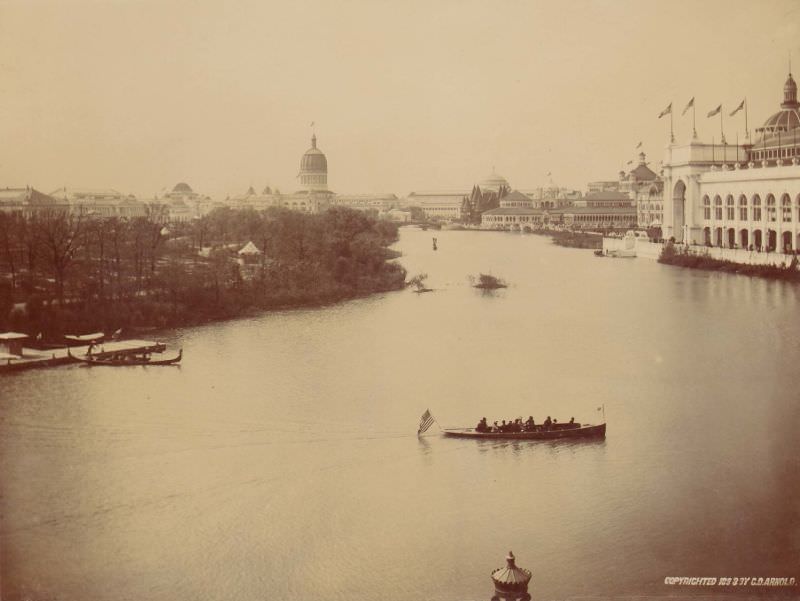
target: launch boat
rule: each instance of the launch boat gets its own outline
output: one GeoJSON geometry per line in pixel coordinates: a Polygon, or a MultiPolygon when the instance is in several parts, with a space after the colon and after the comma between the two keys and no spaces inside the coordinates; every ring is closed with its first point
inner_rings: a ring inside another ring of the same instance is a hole
{"type": "Polygon", "coordinates": [[[579,438],[604,438],[606,431],[606,423],[594,424],[565,423],[563,424],[553,424],[548,428],[541,426],[535,426],[532,430],[513,432],[499,432],[495,431],[481,432],[473,428],[446,429],[442,431],[445,436],[459,438],[489,439],[536,440],[570,439],[579,438]]]}

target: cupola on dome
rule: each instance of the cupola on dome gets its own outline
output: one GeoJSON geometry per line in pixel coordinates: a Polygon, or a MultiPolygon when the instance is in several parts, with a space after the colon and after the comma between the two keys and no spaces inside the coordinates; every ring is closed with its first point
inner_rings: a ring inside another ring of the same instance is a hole
{"type": "Polygon", "coordinates": [[[784,86],[784,98],[781,104],[781,110],[771,116],[767,119],[762,127],[756,129],[756,131],[764,135],[790,132],[794,129],[800,127],[800,114],[798,111],[800,104],[797,100],[797,86],[790,72],[784,86]]]}

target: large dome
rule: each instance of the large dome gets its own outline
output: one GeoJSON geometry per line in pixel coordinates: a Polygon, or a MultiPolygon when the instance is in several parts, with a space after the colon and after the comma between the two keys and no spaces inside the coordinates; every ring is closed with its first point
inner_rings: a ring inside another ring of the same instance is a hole
{"type": "Polygon", "coordinates": [[[301,174],[306,173],[323,173],[327,174],[327,160],[325,154],[316,147],[316,138],[315,134],[312,138],[312,147],[305,152],[301,159],[300,170],[301,174]]]}
{"type": "Polygon", "coordinates": [[[303,189],[315,191],[327,191],[327,173],[328,169],[326,156],[322,151],[317,148],[317,140],[315,135],[312,135],[312,145],[310,149],[305,152],[301,159],[300,168],[298,178],[303,189]]]}
{"type": "Polygon", "coordinates": [[[781,105],[781,110],[771,116],[767,119],[762,127],[756,129],[756,131],[765,135],[789,132],[796,128],[800,127],[800,114],[798,111],[800,104],[797,100],[797,86],[790,72],[784,86],[784,99],[781,105]]]}
{"type": "Polygon", "coordinates": [[[771,133],[784,132],[788,132],[800,126],[800,115],[795,107],[794,109],[783,109],[767,119],[762,127],[757,129],[758,132],[771,133]]]}
{"type": "Polygon", "coordinates": [[[175,185],[172,191],[177,192],[192,193],[192,189],[191,188],[187,183],[182,182],[175,185]]]}
{"type": "Polygon", "coordinates": [[[493,169],[493,173],[483,179],[478,185],[482,191],[491,191],[498,192],[501,186],[509,190],[510,184],[503,176],[496,174],[493,169]]]}

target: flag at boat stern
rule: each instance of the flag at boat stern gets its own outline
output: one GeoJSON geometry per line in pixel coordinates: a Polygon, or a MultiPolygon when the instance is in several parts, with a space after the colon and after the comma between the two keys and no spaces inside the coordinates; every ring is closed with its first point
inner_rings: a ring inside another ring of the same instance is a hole
{"type": "Polygon", "coordinates": [[[418,432],[418,436],[428,430],[435,420],[430,411],[426,409],[426,410],[421,417],[418,432]]]}

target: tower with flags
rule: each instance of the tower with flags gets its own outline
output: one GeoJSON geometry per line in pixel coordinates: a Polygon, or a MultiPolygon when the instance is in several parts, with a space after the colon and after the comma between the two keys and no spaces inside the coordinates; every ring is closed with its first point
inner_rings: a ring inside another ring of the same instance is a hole
{"type": "MultiPolygon", "coordinates": [[[[664,237],[680,243],[703,245],[756,253],[772,253],[776,263],[785,262],[800,246],[800,103],[797,98],[797,84],[790,72],[783,86],[783,98],[778,111],[766,119],[751,139],[748,121],[747,100],[742,97],[730,105],[711,103],[706,115],[712,122],[718,118],[720,130],[708,141],[699,141],[696,136],[693,117],[692,138],[686,143],[676,143],[672,138],[667,147],[663,164],[664,237]],[[735,131],[735,143],[731,144],[731,130],[735,131]]],[[[694,108],[695,101],[692,97],[680,115],[694,108]]],[[[671,110],[671,104],[661,114],[671,110]]]]}

